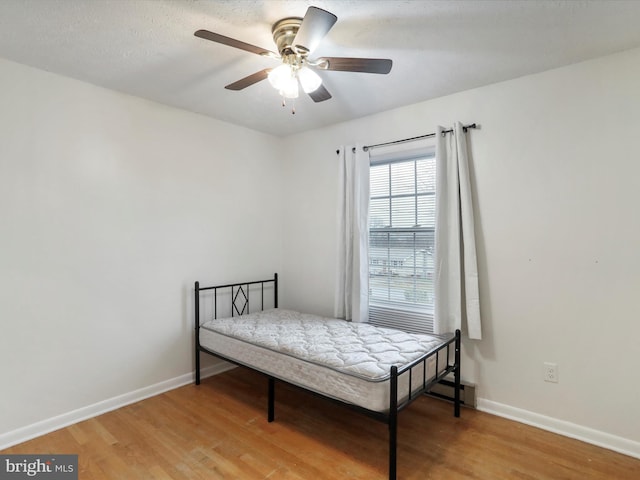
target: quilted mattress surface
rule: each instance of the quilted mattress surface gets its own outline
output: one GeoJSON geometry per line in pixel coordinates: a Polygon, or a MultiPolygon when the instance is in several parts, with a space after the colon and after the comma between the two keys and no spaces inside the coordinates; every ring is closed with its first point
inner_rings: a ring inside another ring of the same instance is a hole
{"type": "Polygon", "coordinates": [[[283,309],[271,309],[237,317],[212,320],[201,325],[202,329],[255,345],[307,362],[372,382],[388,380],[392,365],[400,367],[408,364],[443,344],[443,338],[412,334],[396,330],[377,327],[369,324],[348,322],[343,320],[327,318],[283,309]]]}

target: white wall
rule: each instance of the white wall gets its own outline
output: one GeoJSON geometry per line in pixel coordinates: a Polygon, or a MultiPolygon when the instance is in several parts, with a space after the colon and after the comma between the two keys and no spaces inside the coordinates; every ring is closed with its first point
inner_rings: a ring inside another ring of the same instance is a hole
{"type": "Polygon", "coordinates": [[[640,53],[639,49],[414,105],[286,139],[285,195],[292,200],[285,207],[284,261],[282,280],[286,306],[332,314],[336,234],[337,166],[336,148],[341,144],[376,143],[433,132],[438,124],[449,126],[456,120],[480,123],[482,129],[471,132],[473,186],[475,191],[484,340],[464,342],[463,377],[477,384],[482,408],[536,423],[640,456],[640,417],[637,344],[640,337],[640,308],[637,300],[640,289],[640,141],[640,53]],[[559,384],[543,382],[544,361],[559,363],[559,384]]]}
{"type": "Polygon", "coordinates": [[[0,435],[63,414],[166,381],[192,373],[192,282],[225,282],[270,275],[280,269],[281,246],[280,139],[12,63],[0,60],[0,377],[0,435]]]}

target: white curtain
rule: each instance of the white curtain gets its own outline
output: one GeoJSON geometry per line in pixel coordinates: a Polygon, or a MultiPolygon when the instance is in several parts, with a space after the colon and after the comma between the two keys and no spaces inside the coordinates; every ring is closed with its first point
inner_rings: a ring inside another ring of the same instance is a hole
{"type": "Polygon", "coordinates": [[[435,276],[435,333],[443,333],[462,328],[462,319],[466,317],[466,332],[471,339],[481,339],[481,325],[473,211],[466,138],[462,123],[456,122],[451,134],[443,134],[443,128],[438,126],[436,149],[436,180],[437,184],[436,197],[435,276]]]}
{"type": "Polygon", "coordinates": [[[369,154],[363,150],[362,145],[340,147],[338,154],[339,169],[338,259],[334,316],[358,322],[368,322],[368,294],[369,290],[368,271],[368,245],[369,241],[368,220],[369,198],[369,154]]]}

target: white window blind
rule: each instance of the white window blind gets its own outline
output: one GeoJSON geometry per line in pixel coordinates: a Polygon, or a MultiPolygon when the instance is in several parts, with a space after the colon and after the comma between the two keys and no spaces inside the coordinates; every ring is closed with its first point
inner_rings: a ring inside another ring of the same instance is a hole
{"type": "Polygon", "coordinates": [[[433,333],[435,200],[436,182],[435,153],[419,152],[383,156],[377,160],[372,156],[370,171],[369,256],[369,321],[373,324],[420,333],[433,333]]]}

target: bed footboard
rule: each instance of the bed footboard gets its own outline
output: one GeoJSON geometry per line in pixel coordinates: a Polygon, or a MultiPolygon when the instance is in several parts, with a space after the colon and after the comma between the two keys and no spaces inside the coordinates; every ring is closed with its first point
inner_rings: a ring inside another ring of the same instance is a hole
{"type": "Polygon", "coordinates": [[[389,428],[389,480],[397,480],[397,421],[398,413],[421,395],[428,392],[433,386],[453,372],[454,377],[454,417],[460,417],[460,357],[461,335],[460,330],[456,330],[454,337],[433,351],[401,369],[395,366],[391,367],[390,389],[389,393],[390,405],[387,421],[389,428]],[[408,392],[404,397],[398,389],[399,378],[404,375],[409,375],[408,392]],[[413,388],[413,378],[417,369],[422,375],[422,383],[417,390],[413,388]],[[433,377],[427,378],[428,362],[435,357],[435,373],[433,377]],[[446,351],[445,357],[448,362],[442,370],[439,365],[440,354],[442,350],[446,351]],[[453,364],[450,360],[453,347],[453,364]],[[402,402],[398,401],[398,397],[406,399],[402,402]]]}

